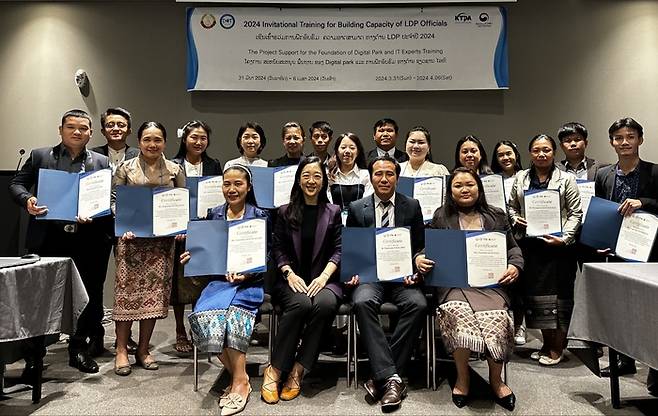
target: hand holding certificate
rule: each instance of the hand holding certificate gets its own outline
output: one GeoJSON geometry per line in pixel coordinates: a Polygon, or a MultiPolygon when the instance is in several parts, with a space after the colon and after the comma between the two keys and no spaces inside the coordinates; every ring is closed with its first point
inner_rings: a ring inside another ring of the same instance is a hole
{"type": "Polygon", "coordinates": [[[529,237],[539,237],[547,235],[559,236],[562,232],[560,195],[558,190],[544,189],[546,190],[530,190],[525,192],[524,200],[525,212],[525,218],[527,222],[526,235],[529,237]]]}
{"type": "Polygon", "coordinates": [[[185,188],[156,188],[133,186],[117,186],[115,236],[121,236],[127,232],[131,232],[137,237],[154,237],[181,234],[185,232],[189,218],[189,191],[185,188]]]}

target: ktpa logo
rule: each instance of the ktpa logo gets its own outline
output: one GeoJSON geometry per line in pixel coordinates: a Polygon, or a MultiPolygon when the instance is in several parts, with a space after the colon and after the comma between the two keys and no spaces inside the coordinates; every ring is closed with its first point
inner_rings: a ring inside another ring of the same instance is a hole
{"type": "Polygon", "coordinates": [[[455,22],[460,23],[471,23],[472,21],[472,17],[468,14],[464,12],[461,12],[455,16],[455,22]]]}

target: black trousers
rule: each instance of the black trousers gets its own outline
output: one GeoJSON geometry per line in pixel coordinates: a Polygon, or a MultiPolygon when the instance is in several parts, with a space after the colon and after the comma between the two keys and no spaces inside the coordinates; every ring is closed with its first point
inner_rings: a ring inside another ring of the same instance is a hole
{"type": "Polygon", "coordinates": [[[390,377],[394,374],[402,374],[408,362],[423,325],[427,307],[427,301],[419,287],[408,287],[398,283],[369,283],[357,286],[353,293],[353,304],[360,332],[360,338],[366,347],[374,380],[382,381],[390,377]],[[386,301],[396,304],[399,310],[398,321],[389,343],[379,320],[379,307],[386,301]]]}
{"type": "Polygon", "coordinates": [[[103,290],[109,257],[112,246],[112,240],[104,231],[102,224],[84,224],[77,227],[78,231],[73,233],[65,232],[61,223],[54,222],[48,226],[48,231],[41,247],[37,249],[37,254],[44,257],[72,257],[88,295],[89,301],[78,320],[75,334],[72,335],[69,341],[69,352],[74,353],[87,348],[87,338],[98,337],[103,337],[104,329],[102,325],[103,311],[103,290]]]}
{"type": "Polygon", "coordinates": [[[311,370],[318,358],[322,339],[325,331],[329,330],[337,311],[338,305],[338,298],[331,290],[325,287],[314,298],[309,298],[306,294],[293,292],[290,286],[286,283],[276,285],[274,289],[276,301],[282,306],[283,312],[280,318],[272,356],[272,366],[284,372],[290,372],[295,361],[299,362],[307,372],[311,370]],[[301,339],[301,345],[298,350],[299,340],[301,339]]]}

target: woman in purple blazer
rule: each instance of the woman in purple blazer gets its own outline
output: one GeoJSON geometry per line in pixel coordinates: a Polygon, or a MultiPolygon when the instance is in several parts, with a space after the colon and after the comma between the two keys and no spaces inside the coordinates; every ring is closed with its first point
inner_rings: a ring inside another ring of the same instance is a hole
{"type": "Polygon", "coordinates": [[[341,255],[341,222],[340,207],[329,203],[327,196],[328,179],[320,159],[314,156],[302,159],[297,170],[289,204],[280,207],[273,237],[273,255],[280,273],[273,290],[274,299],[283,309],[274,345],[271,362],[265,371],[261,394],[264,401],[273,405],[280,400],[291,400],[299,396],[301,380],[304,373],[310,370],[317,360],[323,332],[328,329],[334,318],[342,292],[338,271],[341,255]],[[279,384],[283,372],[288,375],[279,395],[279,384]]]}

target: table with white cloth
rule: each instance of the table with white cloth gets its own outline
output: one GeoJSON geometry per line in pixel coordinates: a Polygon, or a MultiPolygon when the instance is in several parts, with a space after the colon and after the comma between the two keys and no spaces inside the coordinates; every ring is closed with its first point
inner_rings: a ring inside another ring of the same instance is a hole
{"type": "Polygon", "coordinates": [[[621,405],[617,364],[617,352],[622,353],[646,364],[654,369],[658,368],[658,263],[588,263],[584,264],[582,276],[575,281],[574,308],[570,324],[568,338],[574,341],[592,342],[608,346],[610,350],[610,377],[612,406],[618,409],[621,405]]]}
{"type": "MultiPolygon", "coordinates": [[[[29,342],[42,348],[57,340],[60,333],[74,334],[78,318],[87,304],[89,299],[75,264],[70,258],[48,257],[31,264],[0,269],[0,378],[3,377],[5,365],[16,361],[25,357],[25,345],[29,342]]],[[[32,358],[38,371],[33,387],[33,402],[39,402],[41,394],[41,371],[43,364],[43,356],[37,352],[32,358]]]]}

